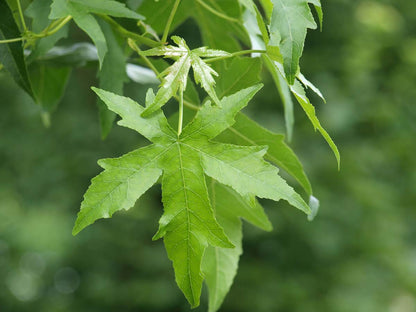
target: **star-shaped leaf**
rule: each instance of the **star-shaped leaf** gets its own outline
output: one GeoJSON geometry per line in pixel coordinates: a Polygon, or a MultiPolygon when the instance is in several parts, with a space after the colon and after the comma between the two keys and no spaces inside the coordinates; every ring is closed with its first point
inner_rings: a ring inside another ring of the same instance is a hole
{"type": "MultiPolygon", "coordinates": [[[[159,229],[153,239],[163,238],[168,255],[173,263],[177,283],[193,307],[198,306],[203,279],[201,268],[203,254],[208,245],[215,247],[228,248],[234,247],[215,217],[210,201],[205,174],[233,189],[244,202],[255,203],[255,196],[277,200],[284,199],[300,210],[309,213],[309,207],[302,199],[278,174],[277,168],[262,159],[267,147],[240,146],[215,142],[211,140],[232,125],[236,114],[242,109],[261,87],[257,85],[242,90],[221,100],[221,107],[212,105],[208,100],[193,119],[183,130],[180,136],[170,127],[162,111],[158,110],[148,118],[141,117],[144,108],[132,100],[94,87],[95,92],[108,107],[122,117],[118,124],[138,131],[154,144],[131,152],[119,158],[102,160],[98,162],[105,170],[92,180],[92,184],[86,193],[73,231],[74,235],[97,219],[110,217],[115,211],[130,208],[138,198],[161,177],[164,212],[159,222],[159,229]]],[[[153,95],[149,93],[147,99],[152,101],[153,95]]]]}
{"type": "Polygon", "coordinates": [[[229,53],[223,51],[210,49],[204,47],[190,50],[184,39],[173,35],[172,39],[177,45],[177,47],[169,45],[155,48],[141,52],[142,56],[162,56],[175,59],[176,61],[173,65],[169,67],[161,74],[164,78],[153,102],[144,110],[143,115],[145,117],[150,115],[166,104],[169,99],[175,95],[178,91],[183,92],[186,88],[187,81],[189,70],[193,68],[195,81],[199,83],[217,105],[221,105],[214,88],[215,82],[213,76],[219,76],[212,68],[201,59],[201,57],[216,57],[229,55],[229,53]]]}

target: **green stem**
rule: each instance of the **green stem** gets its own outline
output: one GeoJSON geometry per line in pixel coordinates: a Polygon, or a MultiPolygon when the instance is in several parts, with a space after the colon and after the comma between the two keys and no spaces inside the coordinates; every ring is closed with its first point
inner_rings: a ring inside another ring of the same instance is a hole
{"type": "Polygon", "coordinates": [[[210,12],[219,17],[232,22],[236,22],[239,23],[240,21],[238,19],[230,17],[220,12],[219,12],[207,4],[202,0],[197,0],[198,3],[210,12]]]}
{"type": "Polygon", "coordinates": [[[16,38],[10,39],[0,40],[0,44],[7,43],[9,43],[21,41],[25,38],[19,37],[21,38],[16,38]]]}
{"type": "Polygon", "coordinates": [[[266,51],[264,50],[242,50],[244,51],[240,51],[232,53],[231,53],[225,56],[222,56],[205,60],[206,63],[214,62],[217,61],[233,57],[246,54],[257,53],[266,53],[266,51]]]}
{"type": "Polygon", "coordinates": [[[180,0],[176,0],[173,6],[171,13],[169,17],[166,25],[164,31],[161,41],[162,43],[166,43],[166,42],[170,29],[172,23],[178,7],[180,2],[180,0]]]}
{"type": "Polygon", "coordinates": [[[22,27],[23,27],[25,33],[27,31],[27,27],[25,22],[23,12],[21,7],[20,0],[16,0],[17,5],[20,18],[22,23],[22,27]]]}
{"type": "Polygon", "coordinates": [[[54,24],[57,24],[58,25],[54,28],[50,30],[49,29],[53,27],[48,26],[45,30],[38,34],[33,34],[33,37],[40,38],[46,37],[54,34],[57,32],[69,22],[72,18],[72,16],[68,15],[68,16],[59,20],[54,24]]]}
{"type": "Polygon", "coordinates": [[[116,30],[122,35],[127,38],[131,38],[138,42],[142,44],[144,44],[150,47],[155,47],[160,46],[160,43],[156,41],[138,34],[129,31],[120,25],[110,17],[106,15],[100,14],[99,15],[99,16],[113,26],[115,30],[116,30]]]}
{"type": "Polygon", "coordinates": [[[179,137],[182,131],[183,123],[183,107],[184,103],[183,98],[183,90],[181,86],[180,90],[179,105],[179,109],[178,126],[178,137],[179,137]]]}

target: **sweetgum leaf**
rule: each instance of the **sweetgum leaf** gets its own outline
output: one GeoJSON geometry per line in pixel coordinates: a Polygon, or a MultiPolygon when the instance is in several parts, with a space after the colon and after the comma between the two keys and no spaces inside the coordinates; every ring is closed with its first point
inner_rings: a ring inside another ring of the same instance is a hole
{"type": "Polygon", "coordinates": [[[317,27],[308,4],[311,0],[272,0],[273,6],[274,4],[270,25],[271,41],[269,45],[277,45],[278,46],[283,57],[284,70],[288,81],[291,86],[294,82],[299,65],[299,60],[302,54],[307,31],[308,28],[313,29],[317,27]]]}
{"type": "MultiPolygon", "coordinates": [[[[172,260],[177,284],[193,307],[198,306],[203,280],[203,274],[201,270],[202,257],[207,246],[226,248],[234,247],[215,217],[209,198],[205,175],[208,175],[221,182],[234,188],[244,201],[255,203],[255,196],[278,200],[282,198],[309,214],[309,207],[285,182],[278,174],[277,169],[262,159],[266,148],[237,146],[212,141],[212,139],[234,123],[234,116],[242,109],[262,86],[258,85],[242,90],[221,100],[222,107],[212,106],[208,100],[197,114],[191,123],[186,126],[180,136],[173,131],[160,109],[147,118],[140,117],[145,108],[130,99],[100,89],[92,88],[108,107],[122,117],[119,124],[137,131],[154,143],[147,147],[136,150],[117,159],[109,159],[98,162],[105,170],[95,178],[86,193],[74,229],[74,235],[99,218],[110,217],[115,211],[131,207],[142,194],[162,176],[162,196],[164,212],[159,222],[159,229],[154,237],[156,239],[163,237],[168,256],[172,260]]],[[[148,101],[152,100],[153,95],[149,92],[148,101]]]]}
{"type": "MultiPolygon", "coordinates": [[[[34,96],[28,74],[24,57],[22,42],[12,42],[10,43],[0,44],[0,62],[11,75],[16,83],[34,99],[34,96]]],[[[21,35],[12,13],[8,5],[4,0],[0,0],[0,40],[19,38],[21,35]]]]}
{"type": "Polygon", "coordinates": [[[195,81],[201,85],[217,105],[221,105],[214,88],[215,82],[213,77],[218,75],[212,68],[201,59],[201,57],[211,57],[226,56],[229,54],[223,51],[210,49],[204,47],[190,50],[184,39],[176,36],[171,37],[177,45],[177,47],[169,45],[168,46],[158,47],[141,52],[139,53],[144,56],[163,56],[177,60],[175,63],[166,69],[159,75],[164,76],[161,85],[152,104],[147,107],[143,113],[144,117],[148,116],[166,104],[169,99],[175,95],[179,90],[184,91],[186,88],[189,70],[193,68],[195,81]]]}

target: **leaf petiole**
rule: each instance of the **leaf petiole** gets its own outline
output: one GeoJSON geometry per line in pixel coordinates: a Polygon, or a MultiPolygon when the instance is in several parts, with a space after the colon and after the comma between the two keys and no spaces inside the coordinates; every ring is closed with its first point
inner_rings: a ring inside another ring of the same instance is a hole
{"type": "Polygon", "coordinates": [[[20,18],[21,22],[22,22],[22,26],[24,30],[25,33],[28,30],[25,22],[23,12],[21,6],[20,0],[16,0],[17,5],[20,18]]]}
{"type": "Polygon", "coordinates": [[[9,43],[16,42],[24,40],[24,38],[22,37],[18,37],[20,38],[14,38],[10,39],[0,40],[0,44],[7,43],[9,43]]]}
{"type": "Polygon", "coordinates": [[[265,50],[243,50],[237,52],[231,53],[227,55],[213,58],[205,60],[206,63],[209,63],[225,59],[241,55],[255,53],[267,53],[267,51],[265,50]]]}
{"type": "Polygon", "coordinates": [[[65,17],[52,23],[40,33],[38,34],[32,34],[33,37],[37,38],[41,38],[49,36],[54,34],[57,32],[69,22],[72,18],[73,17],[69,15],[65,17]],[[56,25],[56,27],[52,29],[51,28],[56,25]]]}
{"type": "Polygon", "coordinates": [[[72,16],[68,16],[66,17],[61,19],[57,21],[55,21],[56,26],[57,25],[54,29],[50,30],[51,26],[54,22],[46,28],[40,33],[38,34],[27,31],[26,32],[23,37],[15,38],[10,39],[0,40],[0,44],[16,42],[26,40],[24,39],[37,38],[42,38],[53,35],[54,34],[60,30],[66,24],[72,19],[72,16]]]}
{"type": "Polygon", "coordinates": [[[161,41],[163,43],[165,43],[167,39],[173,19],[176,13],[178,7],[180,3],[180,0],[176,0],[174,4],[170,15],[167,21],[164,31],[161,41]]]}
{"type": "Polygon", "coordinates": [[[142,44],[144,44],[150,47],[155,47],[160,46],[159,42],[143,36],[127,30],[115,21],[110,17],[106,15],[102,14],[98,14],[101,18],[107,22],[112,26],[113,26],[115,30],[125,37],[134,39],[136,41],[142,44]]]}

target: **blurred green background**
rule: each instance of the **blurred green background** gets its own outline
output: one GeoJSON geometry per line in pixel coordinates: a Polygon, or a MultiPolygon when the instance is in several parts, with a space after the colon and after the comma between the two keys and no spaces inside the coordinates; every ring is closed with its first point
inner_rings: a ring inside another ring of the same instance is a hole
{"type": "MultiPolygon", "coordinates": [[[[296,125],[292,146],[303,162],[322,207],[313,223],[284,203],[263,202],[274,226],[273,233],[264,233],[249,225],[245,226],[244,254],[241,259],[239,273],[221,311],[238,312],[308,312],[312,311],[329,312],[416,312],[416,160],[414,156],[416,141],[416,2],[411,0],[389,0],[371,1],[333,0],[322,2],[326,12],[323,32],[310,32],[301,64],[304,74],[324,92],[328,104],[321,104],[317,98],[312,98],[322,122],[333,136],[340,149],[342,158],[341,172],[337,171],[334,157],[322,138],[315,133],[301,110],[296,109],[296,125]]],[[[160,187],[155,185],[129,212],[118,213],[110,220],[101,220],[75,237],[71,237],[71,230],[83,195],[91,178],[101,171],[95,161],[101,158],[118,156],[136,147],[148,144],[135,132],[116,126],[106,141],[100,139],[95,98],[88,86],[97,84],[94,66],[74,70],[63,100],[52,118],[51,128],[47,129],[42,125],[39,110],[2,70],[0,76],[0,312],[40,311],[44,312],[75,311],[79,312],[138,311],[184,312],[191,310],[174,282],[173,271],[161,241],[151,242],[161,212],[160,187]]],[[[251,105],[254,118],[271,130],[284,131],[282,112],[271,78],[264,72],[266,87],[251,105]]],[[[130,83],[125,92],[141,101],[146,86],[130,83]]],[[[195,311],[206,311],[206,296],[199,307],[195,311]]]]}

